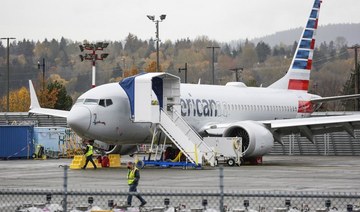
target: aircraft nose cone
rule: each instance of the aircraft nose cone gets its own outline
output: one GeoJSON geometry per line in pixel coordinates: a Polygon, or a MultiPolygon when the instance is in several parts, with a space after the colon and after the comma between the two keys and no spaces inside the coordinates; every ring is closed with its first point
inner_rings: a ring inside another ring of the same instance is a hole
{"type": "Polygon", "coordinates": [[[79,106],[77,107],[73,107],[71,110],[67,119],[68,124],[73,130],[79,134],[82,134],[89,129],[91,121],[91,113],[89,109],[85,107],[79,106]]]}

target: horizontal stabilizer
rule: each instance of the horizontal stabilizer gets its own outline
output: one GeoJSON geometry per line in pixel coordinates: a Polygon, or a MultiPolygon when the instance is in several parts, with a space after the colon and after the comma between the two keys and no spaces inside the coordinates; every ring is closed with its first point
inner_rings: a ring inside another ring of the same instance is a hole
{"type": "Polygon", "coordinates": [[[310,100],[313,103],[319,103],[331,101],[344,100],[355,99],[360,98],[360,94],[354,94],[352,95],[344,95],[340,96],[324,97],[318,98],[310,100]]]}
{"type": "Polygon", "coordinates": [[[33,85],[31,80],[29,80],[30,96],[31,101],[29,113],[32,114],[36,114],[49,115],[54,116],[67,118],[69,113],[69,111],[53,109],[41,108],[33,85]]]}

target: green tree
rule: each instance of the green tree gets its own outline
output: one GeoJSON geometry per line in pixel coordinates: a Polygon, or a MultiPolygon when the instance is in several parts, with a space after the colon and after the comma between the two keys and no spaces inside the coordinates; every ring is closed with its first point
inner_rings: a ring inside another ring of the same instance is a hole
{"type": "Polygon", "coordinates": [[[346,46],[344,46],[340,48],[338,56],[339,59],[344,60],[349,59],[350,55],[348,51],[348,47],[346,46]]]}
{"type": "Polygon", "coordinates": [[[148,46],[145,53],[144,57],[147,58],[151,55],[151,53],[155,52],[156,51],[155,46],[155,41],[151,38],[149,41],[148,46]]]}
{"type": "Polygon", "coordinates": [[[244,68],[249,68],[253,66],[258,60],[257,55],[254,44],[250,42],[246,42],[242,50],[242,52],[240,55],[240,64],[242,64],[244,68]]]}
{"type": "Polygon", "coordinates": [[[298,45],[298,42],[296,41],[294,41],[291,51],[291,56],[293,56],[294,55],[298,45]]]}
{"type": "Polygon", "coordinates": [[[20,55],[24,55],[26,59],[27,57],[28,62],[30,62],[34,54],[33,52],[34,48],[34,43],[31,41],[23,39],[23,41],[19,41],[15,47],[13,51],[14,51],[14,54],[20,55]]]}
{"type": "Polygon", "coordinates": [[[69,62],[69,60],[66,50],[67,45],[67,41],[63,36],[60,41],[59,47],[59,51],[58,56],[60,60],[62,66],[67,66],[69,62]]]}
{"type": "Polygon", "coordinates": [[[270,46],[262,41],[258,43],[255,48],[258,58],[258,61],[261,63],[265,62],[265,61],[270,54],[271,54],[271,50],[270,46]]]}
{"type": "Polygon", "coordinates": [[[330,41],[328,48],[329,61],[334,61],[336,58],[337,53],[336,50],[335,45],[333,41],[330,41]]]}
{"type": "Polygon", "coordinates": [[[50,93],[54,90],[56,90],[58,91],[56,96],[57,98],[56,102],[54,106],[55,109],[64,110],[70,110],[73,102],[71,96],[67,95],[67,93],[66,89],[62,84],[57,81],[53,81],[47,85],[47,89],[48,89],[50,93]]]}
{"type": "Polygon", "coordinates": [[[126,44],[125,42],[124,50],[132,54],[133,53],[137,51],[138,49],[142,47],[143,43],[140,39],[136,38],[138,37],[132,34],[130,32],[125,40],[126,44]]]}

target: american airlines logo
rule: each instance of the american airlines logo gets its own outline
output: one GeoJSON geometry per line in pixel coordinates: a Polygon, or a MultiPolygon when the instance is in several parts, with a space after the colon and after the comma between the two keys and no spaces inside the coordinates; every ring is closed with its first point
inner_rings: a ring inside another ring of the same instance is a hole
{"type": "Polygon", "coordinates": [[[220,102],[216,103],[216,101],[212,99],[181,99],[181,115],[184,116],[188,116],[209,117],[214,117],[218,116],[218,114],[217,103],[220,107],[220,102]]]}

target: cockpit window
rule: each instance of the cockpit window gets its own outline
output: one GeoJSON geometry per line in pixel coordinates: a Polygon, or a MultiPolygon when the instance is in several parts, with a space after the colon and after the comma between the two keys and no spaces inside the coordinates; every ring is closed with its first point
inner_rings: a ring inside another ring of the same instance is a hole
{"type": "Polygon", "coordinates": [[[109,106],[113,104],[112,100],[110,99],[106,99],[106,106],[109,106]]]}
{"type": "Polygon", "coordinates": [[[98,101],[100,100],[96,99],[85,99],[84,105],[85,104],[98,104],[98,101]]]}
{"type": "Polygon", "coordinates": [[[105,100],[104,99],[100,99],[99,104],[101,106],[105,107],[106,105],[105,104],[105,100]]]}
{"type": "Polygon", "coordinates": [[[112,105],[113,103],[111,99],[100,99],[99,104],[101,106],[106,107],[112,105]]]}

